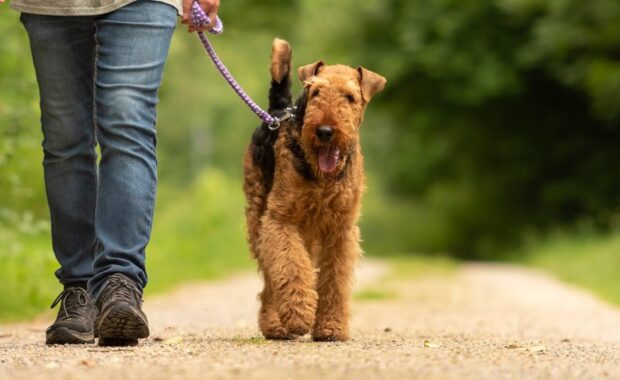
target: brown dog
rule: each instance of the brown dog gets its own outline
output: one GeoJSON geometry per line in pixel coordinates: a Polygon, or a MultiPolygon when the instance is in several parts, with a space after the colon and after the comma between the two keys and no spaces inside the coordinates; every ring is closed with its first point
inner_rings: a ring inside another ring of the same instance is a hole
{"type": "Polygon", "coordinates": [[[279,129],[272,130],[264,124],[255,131],[244,161],[244,190],[247,200],[246,215],[250,248],[264,276],[264,289],[260,295],[259,325],[264,337],[271,339],[292,339],[312,331],[313,339],[319,341],[345,340],[349,338],[348,326],[353,266],[361,253],[358,220],[365,181],[359,135],[365,109],[372,96],[383,89],[386,79],[362,67],[355,69],[342,65],[326,65],[321,61],[298,68],[298,75],[304,86],[304,92],[291,112],[290,73],[291,48],[286,41],[275,39],[272,47],[270,113],[282,116],[283,120],[279,129]]]}

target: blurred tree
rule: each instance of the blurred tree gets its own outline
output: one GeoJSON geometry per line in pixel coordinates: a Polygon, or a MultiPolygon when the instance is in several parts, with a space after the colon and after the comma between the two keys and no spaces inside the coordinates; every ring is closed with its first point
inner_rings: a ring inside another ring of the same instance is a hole
{"type": "Polygon", "coordinates": [[[498,246],[515,241],[526,227],[545,227],[558,223],[570,223],[585,216],[606,227],[620,204],[620,5],[617,0],[434,0],[387,0],[371,2],[354,17],[364,21],[345,38],[354,44],[360,59],[388,77],[387,92],[377,99],[385,113],[391,116],[391,133],[382,132],[383,143],[375,143],[382,172],[386,173],[393,193],[414,199],[430,208],[445,235],[426,245],[422,237],[403,249],[448,250],[470,258],[493,254],[498,246]]]}

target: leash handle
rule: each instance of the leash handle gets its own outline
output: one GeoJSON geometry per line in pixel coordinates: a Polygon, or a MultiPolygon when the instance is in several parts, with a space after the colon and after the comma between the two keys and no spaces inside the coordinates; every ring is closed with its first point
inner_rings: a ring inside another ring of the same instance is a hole
{"type": "MultiPolygon", "coordinates": [[[[199,4],[198,0],[195,0],[192,4],[190,15],[190,20],[194,26],[199,27],[208,25],[211,21],[207,14],[203,11],[199,4]]],[[[214,27],[213,25],[209,30],[210,33],[215,35],[223,33],[223,24],[220,18],[217,15],[214,27]]]]}
{"type": "MultiPolygon", "coordinates": [[[[261,120],[272,130],[279,128],[280,124],[280,119],[271,115],[255,103],[250,97],[241,87],[219,58],[206,36],[202,31],[198,31],[197,34],[207,53],[220,73],[235,92],[261,120]]],[[[194,26],[204,26],[210,24],[210,19],[205,13],[199,5],[198,1],[194,0],[190,16],[190,20],[194,26]]],[[[223,31],[223,24],[217,16],[215,25],[208,31],[213,34],[221,34],[223,31]]]]}

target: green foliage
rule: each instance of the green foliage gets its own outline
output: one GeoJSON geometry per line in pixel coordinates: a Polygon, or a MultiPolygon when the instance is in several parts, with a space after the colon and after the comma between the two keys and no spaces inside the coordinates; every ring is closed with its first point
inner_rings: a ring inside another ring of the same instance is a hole
{"type": "Polygon", "coordinates": [[[23,318],[36,316],[48,307],[61,289],[53,273],[58,266],[50,249],[49,235],[47,231],[36,232],[32,231],[27,232],[11,230],[4,228],[0,228],[0,242],[2,242],[0,253],[0,321],[18,320],[23,318]]]}
{"type": "MultiPolygon", "coordinates": [[[[218,169],[209,168],[185,189],[181,190],[164,185],[160,190],[159,201],[166,206],[156,208],[153,238],[147,250],[147,268],[149,276],[149,284],[146,289],[147,295],[163,291],[180,282],[196,280],[217,278],[235,271],[254,267],[245,242],[243,210],[243,197],[240,183],[229,179],[218,169]]],[[[0,229],[0,241],[6,242],[0,251],[0,321],[16,320],[36,316],[48,307],[61,288],[53,274],[58,265],[54,258],[49,240],[49,227],[46,223],[23,220],[17,229],[0,229]]]]}
{"type": "Polygon", "coordinates": [[[179,282],[196,280],[217,278],[232,271],[254,267],[247,246],[245,237],[244,202],[240,182],[231,180],[220,170],[208,167],[187,190],[175,190],[167,194],[165,188],[159,201],[168,206],[156,215],[152,240],[147,253],[147,269],[150,280],[148,292],[162,291],[179,282]]]}
{"type": "Polygon", "coordinates": [[[589,289],[608,301],[620,305],[620,289],[618,277],[620,270],[620,233],[615,233],[608,235],[601,235],[588,230],[584,232],[570,233],[566,232],[556,233],[543,239],[532,240],[520,250],[513,253],[514,259],[521,261],[525,261],[534,266],[542,268],[556,275],[563,280],[589,289]]]}
{"type": "MultiPolygon", "coordinates": [[[[516,243],[525,230],[569,223],[586,217],[604,228],[617,213],[620,202],[620,180],[618,147],[620,142],[620,38],[620,3],[614,0],[579,1],[531,0],[422,1],[389,0],[374,2],[353,18],[364,20],[357,29],[360,58],[388,77],[386,92],[377,97],[377,105],[383,113],[384,130],[369,132],[367,136],[373,156],[368,162],[373,169],[382,173],[389,184],[388,191],[405,199],[405,204],[415,204],[409,226],[428,223],[442,235],[429,246],[427,236],[411,228],[411,234],[420,237],[406,240],[400,250],[432,249],[469,257],[494,257],[502,246],[516,243]]],[[[398,240],[398,236],[384,235],[387,240],[398,240]]]]}
{"type": "MultiPolygon", "coordinates": [[[[10,14],[0,11],[0,68],[0,200],[0,231],[9,228],[23,228],[23,220],[30,220],[33,216],[38,219],[45,215],[45,204],[40,194],[33,189],[42,186],[42,176],[40,152],[40,128],[38,124],[38,108],[35,76],[30,59],[30,54],[24,32],[15,14],[10,14]]],[[[0,250],[4,242],[0,239],[0,250]]]]}

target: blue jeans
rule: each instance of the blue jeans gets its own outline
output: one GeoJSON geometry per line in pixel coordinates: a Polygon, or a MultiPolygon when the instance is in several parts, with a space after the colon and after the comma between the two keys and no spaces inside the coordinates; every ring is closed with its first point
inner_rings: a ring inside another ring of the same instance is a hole
{"type": "Polygon", "coordinates": [[[45,187],[50,211],[53,249],[61,267],[55,274],[62,284],[88,282],[89,293],[96,295],[110,274],[119,273],[129,276],[142,288],[146,285],[145,250],[150,238],[157,182],[156,137],[155,127],[157,96],[172,34],[176,25],[176,10],[171,6],[160,2],[138,1],[110,13],[98,16],[49,16],[22,14],[21,19],[28,33],[40,94],[41,121],[44,138],[43,142],[45,187]],[[98,142],[102,156],[98,165],[95,147],[98,142]]]}

